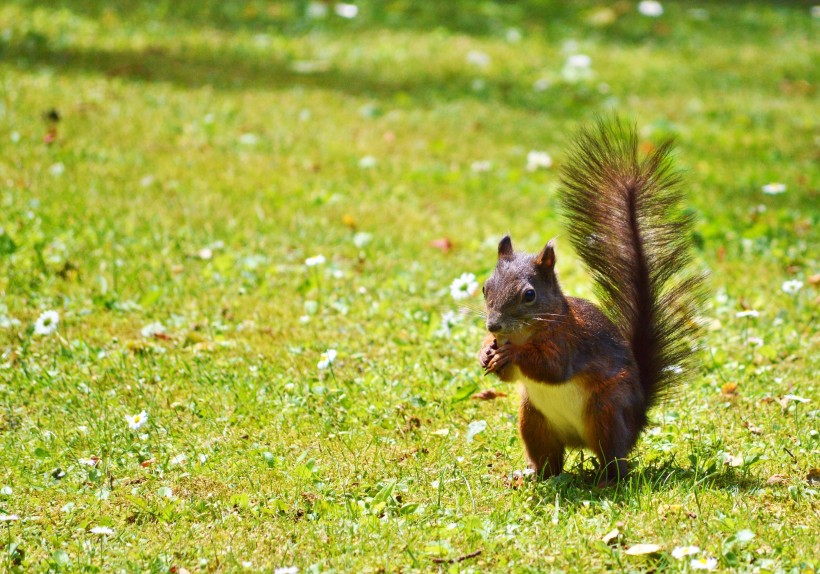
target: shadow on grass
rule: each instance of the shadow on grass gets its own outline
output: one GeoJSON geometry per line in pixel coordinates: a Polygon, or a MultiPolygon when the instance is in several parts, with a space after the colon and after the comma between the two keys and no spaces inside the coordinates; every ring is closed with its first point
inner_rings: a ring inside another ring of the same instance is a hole
{"type": "Polygon", "coordinates": [[[67,48],[53,48],[49,39],[41,35],[30,34],[18,40],[8,41],[0,40],[0,60],[20,69],[31,69],[40,66],[50,67],[61,74],[95,74],[138,82],[163,82],[190,89],[209,87],[222,91],[245,90],[281,90],[300,88],[337,91],[352,96],[411,101],[415,105],[462,99],[500,103],[510,107],[541,112],[553,111],[566,115],[568,109],[596,104],[602,96],[594,89],[584,86],[557,85],[540,93],[518,79],[488,80],[480,91],[471,86],[476,77],[466,70],[436,69],[405,75],[394,70],[384,74],[377,71],[347,70],[331,66],[324,68],[319,63],[292,61],[274,54],[264,58],[261,54],[227,50],[213,51],[201,49],[195,52],[155,46],[135,51],[67,48]],[[300,66],[319,68],[299,71],[300,66]]]}
{"type": "MultiPolygon", "coordinates": [[[[608,8],[606,3],[595,4],[586,1],[538,0],[511,0],[501,1],[449,0],[445,2],[419,2],[396,0],[343,0],[357,5],[360,13],[353,19],[340,18],[333,13],[334,0],[315,1],[307,0],[272,1],[258,0],[203,0],[196,2],[180,2],[176,0],[54,0],[47,5],[50,10],[66,10],[85,18],[101,20],[113,14],[119,20],[129,22],[161,21],[194,27],[205,27],[228,31],[246,31],[291,34],[300,34],[310,30],[341,28],[358,31],[375,27],[398,30],[428,31],[438,29],[457,34],[504,37],[512,29],[525,29],[529,32],[559,39],[581,31],[583,37],[595,36],[606,41],[641,44],[647,40],[664,41],[669,24],[640,16],[631,3],[618,3],[608,8]],[[618,17],[610,26],[594,25],[594,14],[601,18],[602,10],[607,10],[618,17]],[[320,20],[307,17],[311,4],[325,4],[327,15],[320,20]]],[[[735,36],[753,40],[770,31],[771,25],[766,19],[748,19],[737,27],[737,9],[747,7],[808,13],[812,0],[782,0],[776,3],[765,0],[725,0],[726,9],[699,9],[700,16],[691,16],[693,7],[690,2],[667,0],[664,4],[667,11],[695,18],[698,29],[714,25],[727,28],[735,36]]],[[[40,0],[11,0],[26,10],[43,6],[40,0]]]]}
{"type": "Polygon", "coordinates": [[[699,475],[691,469],[684,468],[670,460],[657,465],[633,471],[627,478],[616,484],[602,488],[595,487],[599,477],[597,472],[591,468],[578,466],[556,477],[535,484],[534,489],[537,494],[535,505],[550,503],[557,493],[572,507],[579,505],[583,501],[598,501],[625,502],[633,499],[636,493],[650,491],[655,494],[675,490],[749,492],[764,486],[761,481],[752,477],[739,475],[731,469],[722,469],[707,475],[699,475]]]}

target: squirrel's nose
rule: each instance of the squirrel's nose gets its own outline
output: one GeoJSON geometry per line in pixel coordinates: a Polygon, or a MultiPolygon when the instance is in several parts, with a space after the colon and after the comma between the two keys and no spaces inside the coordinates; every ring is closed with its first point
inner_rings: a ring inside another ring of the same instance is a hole
{"type": "Polygon", "coordinates": [[[496,320],[492,320],[494,321],[488,321],[486,326],[488,331],[492,333],[496,333],[500,331],[501,331],[502,327],[501,322],[496,320]]]}

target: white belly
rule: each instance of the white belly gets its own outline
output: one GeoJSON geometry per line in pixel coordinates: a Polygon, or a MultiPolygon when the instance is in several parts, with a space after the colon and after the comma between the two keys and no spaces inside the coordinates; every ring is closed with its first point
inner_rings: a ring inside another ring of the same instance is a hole
{"type": "Polygon", "coordinates": [[[587,394],[578,380],[573,379],[561,384],[547,384],[533,381],[522,376],[520,379],[522,388],[522,394],[526,394],[530,404],[543,414],[553,429],[563,440],[569,446],[585,446],[585,436],[584,413],[586,408],[587,394]]]}

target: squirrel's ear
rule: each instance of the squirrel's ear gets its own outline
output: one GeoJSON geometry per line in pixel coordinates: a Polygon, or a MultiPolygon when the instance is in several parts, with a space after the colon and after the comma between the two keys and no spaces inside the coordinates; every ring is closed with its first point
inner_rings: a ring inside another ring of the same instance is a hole
{"type": "Polygon", "coordinates": [[[555,249],[555,240],[551,239],[545,246],[541,252],[536,256],[535,263],[537,266],[546,271],[552,271],[556,262],[555,249]]]}
{"type": "Polygon", "coordinates": [[[506,234],[499,243],[498,248],[498,258],[509,258],[513,256],[513,248],[510,236],[506,234]]]}

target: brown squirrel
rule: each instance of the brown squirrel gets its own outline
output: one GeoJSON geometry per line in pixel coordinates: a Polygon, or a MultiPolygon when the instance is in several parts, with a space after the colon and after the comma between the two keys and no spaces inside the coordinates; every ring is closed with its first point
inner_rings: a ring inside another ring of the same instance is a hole
{"type": "Polygon", "coordinates": [[[693,218],[679,209],[682,198],[679,175],[670,168],[671,140],[663,143],[639,160],[637,131],[616,118],[580,130],[562,174],[559,197],[570,240],[595,281],[601,308],[586,300],[564,296],[555,273],[555,241],[550,241],[537,256],[514,251],[509,235],[499,241],[497,267],[484,285],[487,335],[478,357],[486,373],[495,373],[502,381],[521,381],[519,428],[530,467],[542,478],[562,473],[565,447],[587,447],[601,461],[601,486],[628,474],[627,457],[648,421],[647,411],[672,390],[692,357],[692,342],[697,330],[695,315],[703,296],[701,275],[684,271],[691,258],[688,243],[693,218]]]}

